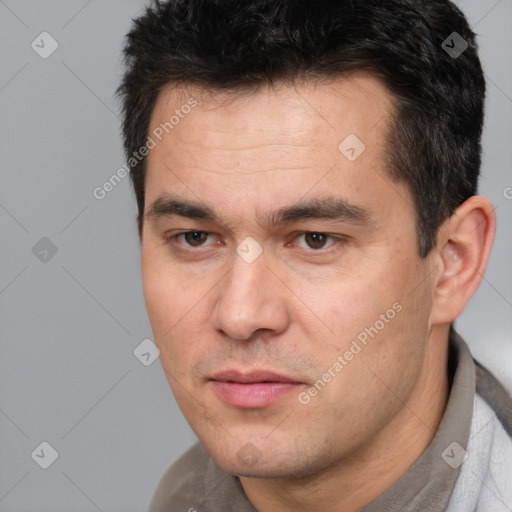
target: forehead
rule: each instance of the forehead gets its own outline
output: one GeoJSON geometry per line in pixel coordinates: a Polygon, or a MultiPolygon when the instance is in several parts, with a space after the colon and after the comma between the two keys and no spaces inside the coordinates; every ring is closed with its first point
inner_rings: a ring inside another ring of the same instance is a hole
{"type": "Polygon", "coordinates": [[[389,209],[389,184],[385,181],[386,141],[390,114],[393,109],[393,99],[381,81],[367,74],[358,73],[334,80],[268,87],[244,94],[223,93],[197,88],[164,87],[157,99],[151,118],[149,132],[156,144],[148,156],[146,184],[146,206],[164,193],[181,196],[208,204],[222,203],[222,209],[238,215],[233,204],[244,204],[247,209],[272,211],[285,204],[295,204],[307,195],[321,197],[338,191],[342,198],[354,199],[364,206],[374,205],[389,209]]]}
{"type": "Polygon", "coordinates": [[[340,143],[350,134],[356,134],[368,149],[378,146],[387,127],[387,115],[392,109],[392,98],[382,82],[366,73],[355,73],[350,75],[320,82],[305,82],[292,85],[279,84],[272,87],[262,87],[252,92],[221,92],[195,88],[179,88],[169,85],[159,94],[152,113],[149,131],[160,133],[164,143],[157,146],[149,157],[160,155],[168,149],[166,142],[172,143],[172,156],[184,150],[179,156],[181,162],[188,161],[192,163],[201,157],[222,157],[228,163],[230,154],[236,154],[234,163],[238,172],[268,169],[278,159],[282,165],[287,161],[293,169],[306,158],[325,158],[336,155],[340,143]],[[260,160],[257,166],[248,167],[252,157],[260,160]],[[192,101],[196,106],[188,108],[192,101]],[[260,159],[265,152],[265,160],[260,159]]]}

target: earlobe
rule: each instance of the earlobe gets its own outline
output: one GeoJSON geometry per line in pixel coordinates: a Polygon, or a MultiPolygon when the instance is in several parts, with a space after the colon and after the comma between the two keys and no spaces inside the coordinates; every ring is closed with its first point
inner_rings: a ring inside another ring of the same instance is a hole
{"type": "Polygon", "coordinates": [[[436,285],[431,319],[432,325],[436,325],[451,323],[459,316],[478,287],[484,274],[494,238],[496,223],[494,208],[488,199],[480,196],[473,196],[463,203],[441,227],[439,231],[438,242],[436,249],[441,270],[436,285]]]}

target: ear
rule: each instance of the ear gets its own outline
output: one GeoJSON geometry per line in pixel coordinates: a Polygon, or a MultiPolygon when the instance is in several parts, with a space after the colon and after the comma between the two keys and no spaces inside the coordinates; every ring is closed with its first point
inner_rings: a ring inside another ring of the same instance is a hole
{"type": "Polygon", "coordinates": [[[493,242],[496,228],[496,219],[494,209],[489,200],[480,196],[472,196],[461,205],[450,218],[445,221],[439,230],[437,243],[434,256],[440,267],[433,299],[433,306],[431,316],[432,325],[447,324],[452,322],[459,316],[478,287],[484,274],[493,242]]]}

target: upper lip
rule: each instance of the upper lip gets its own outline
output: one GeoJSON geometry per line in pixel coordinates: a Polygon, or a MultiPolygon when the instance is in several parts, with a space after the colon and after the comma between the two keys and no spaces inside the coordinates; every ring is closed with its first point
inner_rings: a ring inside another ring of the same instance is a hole
{"type": "Polygon", "coordinates": [[[249,384],[252,383],[274,382],[293,383],[298,383],[298,381],[292,378],[278,374],[274,372],[262,370],[255,370],[248,372],[241,372],[237,370],[225,370],[214,375],[210,380],[249,384]]]}

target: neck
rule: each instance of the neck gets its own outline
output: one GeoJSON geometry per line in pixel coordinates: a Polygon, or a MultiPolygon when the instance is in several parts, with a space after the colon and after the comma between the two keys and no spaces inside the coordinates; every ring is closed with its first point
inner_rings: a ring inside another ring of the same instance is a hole
{"type": "Polygon", "coordinates": [[[327,509],[332,511],[354,512],[369,504],[399,480],[423,453],[433,439],[443,415],[449,397],[449,383],[447,370],[448,360],[448,329],[432,331],[427,350],[423,370],[413,393],[392,420],[357,453],[352,455],[349,460],[343,459],[321,473],[299,479],[263,479],[241,477],[241,482],[248,499],[258,512],[294,512],[298,510],[316,510],[327,509]]]}

